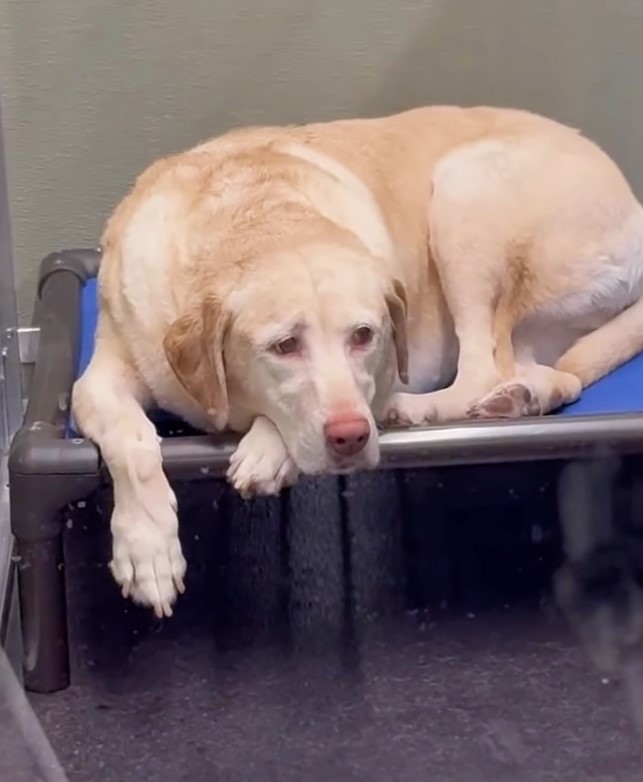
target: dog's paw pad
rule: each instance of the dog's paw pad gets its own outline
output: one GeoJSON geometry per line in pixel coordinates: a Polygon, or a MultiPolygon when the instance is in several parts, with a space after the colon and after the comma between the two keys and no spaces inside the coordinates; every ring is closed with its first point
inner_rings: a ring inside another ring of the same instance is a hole
{"type": "Polygon", "coordinates": [[[172,608],[178,596],[185,591],[184,580],[186,565],[177,539],[155,550],[144,551],[138,547],[133,547],[121,544],[115,546],[110,568],[115,579],[120,586],[124,597],[128,597],[138,604],[151,607],[158,618],[168,617],[172,616],[172,608]]]}
{"type": "Polygon", "coordinates": [[[386,425],[393,426],[402,426],[403,424],[402,418],[399,411],[395,409],[390,409],[386,414],[384,422],[386,425]]]}
{"type": "Polygon", "coordinates": [[[477,402],[468,410],[467,417],[475,419],[511,419],[523,417],[541,415],[542,411],[540,402],[537,396],[524,384],[516,382],[501,385],[477,402]]]}
{"type": "Polygon", "coordinates": [[[112,517],[113,553],[110,569],[124,596],[139,604],[151,607],[159,618],[172,615],[172,607],[180,593],[185,592],[184,579],[186,565],[178,536],[176,514],[174,509],[175,497],[171,494],[167,505],[147,503],[141,506],[117,507],[112,517]],[[151,520],[145,512],[152,509],[156,511],[151,520]]]}
{"type": "Polygon", "coordinates": [[[384,425],[395,427],[407,427],[420,426],[431,423],[436,419],[435,407],[427,401],[427,395],[401,393],[394,395],[384,416],[384,425]]]}
{"type": "Polygon", "coordinates": [[[256,424],[242,439],[232,456],[226,478],[237,492],[246,500],[254,496],[270,496],[279,494],[282,488],[292,484],[296,479],[298,471],[283,442],[272,426],[256,424]]]}
{"type": "Polygon", "coordinates": [[[266,459],[260,459],[256,461],[252,459],[236,461],[228,470],[227,477],[232,486],[245,499],[249,499],[254,496],[273,496],[279,494],[282,488],[292,484],[297,476],[297,469],[290,457],[286,457],[277,463],[266,459]]]}

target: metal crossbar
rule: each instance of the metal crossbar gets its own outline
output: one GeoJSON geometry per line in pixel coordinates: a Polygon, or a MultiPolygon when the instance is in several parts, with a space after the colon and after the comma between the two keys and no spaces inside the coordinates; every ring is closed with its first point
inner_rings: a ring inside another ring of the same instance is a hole
{"type": "Polygon", "coordinates": [[[0,105],[0,450],[0,599],[4,595],[10,567],[11,543],[8,484],[8,456],[11,439],[20,426],[23,413],[15,283],[13,261],[8,190],[4,149],[2,114],[0,105]]]}

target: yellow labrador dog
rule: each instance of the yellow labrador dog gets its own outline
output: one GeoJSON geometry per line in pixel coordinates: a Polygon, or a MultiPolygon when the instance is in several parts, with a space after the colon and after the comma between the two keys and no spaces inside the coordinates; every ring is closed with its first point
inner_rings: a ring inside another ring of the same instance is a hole
{"type": "Polygon", "coordinates": [[[545,413],[577,398],[584,388],[643,348],[643,211],[616,165],[593,143],[574,130],[527,112],[489,108],[431,107],[384,118],[238,130],[151,165],[114,212],[103,235],[104,258],[100,274],[100,314],[93,360],[74,388],[73,409],[80,430],[99,446],[114,483],[112,572],[125,594],[167,616],[184,579],[185,563],[179,542],[175,498],[163,472],[158,437],[144,410],[156,405],[209,432],[228,428],[244,434],[229,467],[228,479],[243,495],[275,493],[301,473],[376,466],[378,459],[377,423],[416,425],[475,417],[513,417],[545,413]]]}

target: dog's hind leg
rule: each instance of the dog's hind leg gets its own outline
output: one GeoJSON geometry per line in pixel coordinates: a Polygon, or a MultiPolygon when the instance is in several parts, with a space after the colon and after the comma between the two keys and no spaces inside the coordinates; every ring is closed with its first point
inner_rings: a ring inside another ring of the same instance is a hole
{"type": "Polygon", "coordinates": [[[513,354],[511,338],[515,317],[512,307],[513,282],[510,266],[510,228],[498,223],[497,214],[506,213],[507,194],[502,181],[487,182],[487,161],[483,158],[464,165],[452,165],[446,173],[438,176],[429,210],[429,239],[431,256],[435,263],[458,343],[457,374],[450,387],[423,394],[398,393],[393,396],[385,419],[394,424],[415,425],[464,419],[470,406],[498,384],[513,374],[513,354]]]}
{"type": "Polygon", "coordinates": [[[581,394],[581,381],[575,375],[542,365],[535,364],[518,369],[515,378],[500,384],[470,407],[467,413],[467,418],[486,419],[509,419],[527,416],[544,415],[561,406],[575,401],[581,394]]]}
{"type": "Polygon", "coordinates": [[[643,297],[600,327],[577,340],[560,358],[553,368],[535,364],[519,369],[514,378],[497,386],[469,409],[468,417],[479,418],[513,418],[529,415],[543,415],[576,400],[584,389],[632,358],[643,350],[643,297]]]}

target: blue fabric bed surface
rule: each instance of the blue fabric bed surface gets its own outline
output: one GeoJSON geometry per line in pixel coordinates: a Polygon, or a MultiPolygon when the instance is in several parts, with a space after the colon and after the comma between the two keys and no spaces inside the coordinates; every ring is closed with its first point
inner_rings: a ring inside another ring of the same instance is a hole
{"type": "MultiPolygon", "coordinates": [[[[578,401],[559,410],[553,415],[570,416],[639,413],[643,413],[643,352],[636,357],[584,391],[581,397],[578,401]]],[[[82,327],[78,371],[78,376],[84,371],[92,355],[94,343],[94,336],[97,318],[97,285],[95,279],[91,279],[84,286],[81,299],[81,311],[82,327]]]]}

